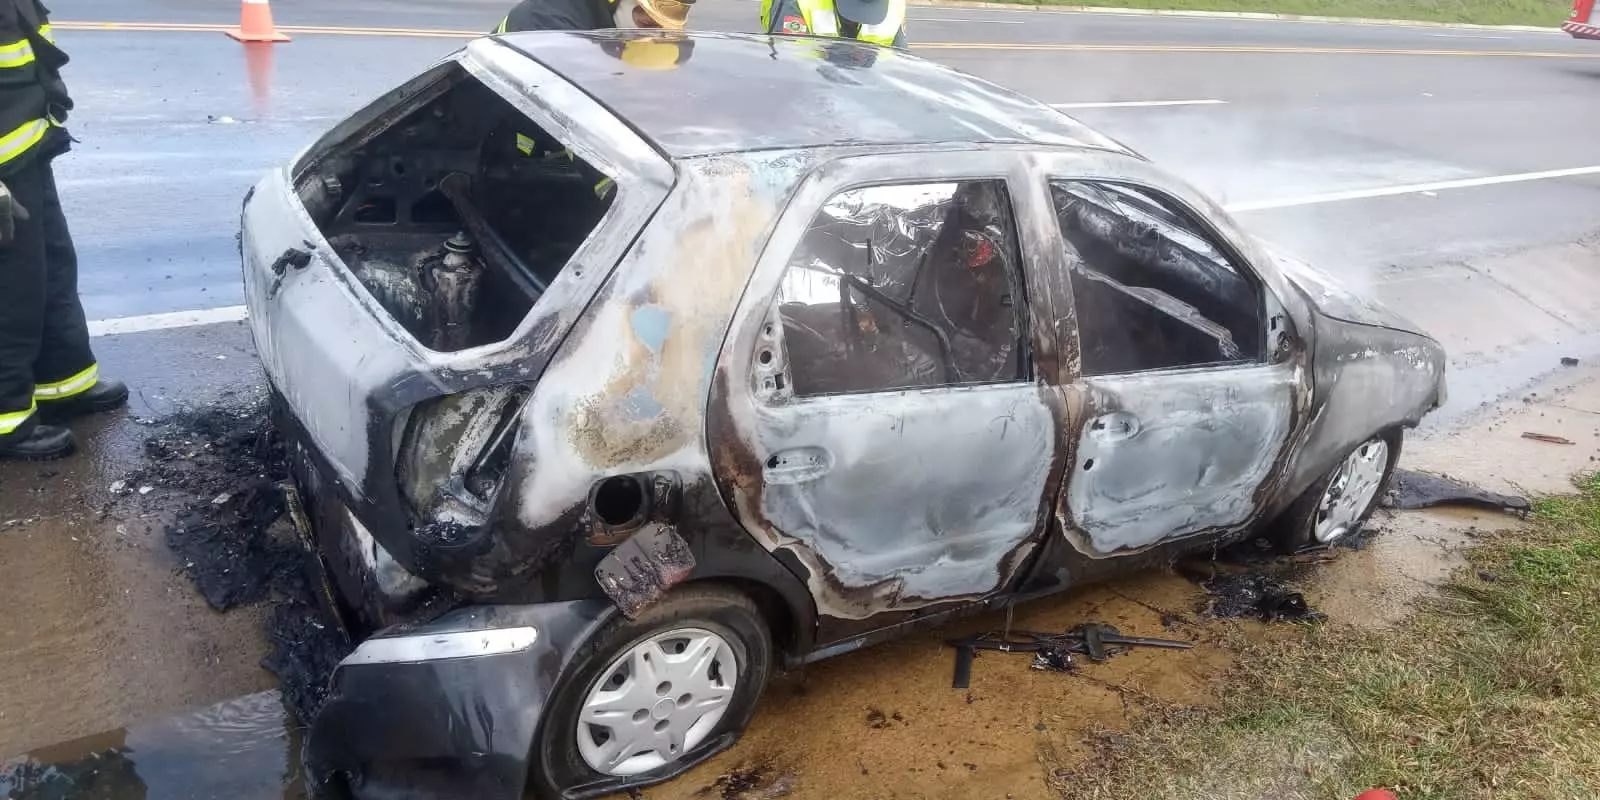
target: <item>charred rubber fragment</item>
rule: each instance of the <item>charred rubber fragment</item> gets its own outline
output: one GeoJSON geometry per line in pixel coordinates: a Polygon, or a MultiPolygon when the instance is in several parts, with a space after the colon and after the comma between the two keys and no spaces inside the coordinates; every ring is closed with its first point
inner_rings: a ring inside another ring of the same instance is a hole
{"type": "Polygon", "coordinates": [[[1201,584],[1212,598],[1205,609],[1207,616],[1221,619],[1254,618],[1267,622],[1288,621],[1318,621],[1324,618],[1323,614],[1310,608],[1299,592],[1275,578],[1257,573],[1243,573],[1217,576],[1201,584]]]}
{"type": "Polygon", "coordinates": [[[1474,507],[1515,512],[1528,512],[1532,504],[1525,498],[1494,493],[1449,478],[1401,469],[1396,469],[1390,487],[1383,497],[1383,507],[1406,510],[1419,509],[1445,505],[1474,507]]]}
{"type": "Polygon", "coordinates": [[[285,250],[271,266],[271,271],[278,276],[283,276],[289,268],[302,269],[309,265],[311,257],[310,250],[291,247],[285,250]]]}
{"type": "Polygon", "coordinates": [[[595,577],[603,591],[614,601],[621,612],[630,619],[636,618],[639,613],[662,598],[670,588],[688,577],[697,562],[687,543],[672,526],[657,523],[636,532],[603,559],[595,568],[595,577]]]}

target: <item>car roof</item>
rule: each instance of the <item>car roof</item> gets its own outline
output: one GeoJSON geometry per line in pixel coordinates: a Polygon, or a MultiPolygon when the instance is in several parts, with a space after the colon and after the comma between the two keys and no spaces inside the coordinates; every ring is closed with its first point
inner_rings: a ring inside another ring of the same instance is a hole
{"type": "Polygon", "coordinates": [[[939,143],[1029,143],[1126,151],[1121,145],[1041,102],[903,51],[840,39],[696,32],[606,30],[525,32],[500,36],[500,41],[572,82],[654,143],[665,154],[679,158],[743,151],[861,145],[905,145],[939,143]]]}

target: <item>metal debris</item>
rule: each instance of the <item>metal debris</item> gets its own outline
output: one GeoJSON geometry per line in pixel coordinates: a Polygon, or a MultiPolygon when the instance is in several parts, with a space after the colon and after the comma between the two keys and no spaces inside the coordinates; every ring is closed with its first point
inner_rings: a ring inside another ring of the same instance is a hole
{"type": "Polygon", "coordinates": [[[1516,512],[1525,512],[1531,509],[1531,503],[1525,498],[1494,493],[1445,477],[1398,469],[1394,473],[1389,489],[1382,501],[1383,507],[1407,510],[1446,505],[1458,505],[1516,512]]]}
{"type": "Polygon", "coordinates": [[[1131,647],[1142,646],[1176,649],[1192,649],[1192,643],[1173,640],[1123,636],[1117,628],[1103,623],[1086,623],[1060,634],[1019,631],[1007,633],[989,633],[964,639],[946,641],[948,645],[957,650],[953,688],[969,688],[971,664],[977,650],[1034,653],[1031,669],[1062,672],[1071,671],[1075,665],[1074,654],[1087,656],[1096,663],[1104,661],[1110,656],[1127,652],[1131,647]]]}
{"type": "Polygon", "coordinates": [[[1075,662],[1070,652],[1062,648],[1056,647],[1044,647],[1037,651],[1030,669],[1041,671],[1070,672],[1075,668],[1075,662]]]}
{"type": "Polygon", "coordinates": [[[600,561],[595,570],[595,576],[602,590],[615,601],[622,613],[631,619],[664,596],[667,590],[687,577],[697,562],[690,548],[672,526],[656,524],[635,533],[600,561]]]}
{"type": "Polygon", "coordinates": [[[1573,441],[1564,437],[1533,432],[1523,432],[1521,435],[1522,438],[1554,444],[1563,445],[1575,445],[1573,441]]]}

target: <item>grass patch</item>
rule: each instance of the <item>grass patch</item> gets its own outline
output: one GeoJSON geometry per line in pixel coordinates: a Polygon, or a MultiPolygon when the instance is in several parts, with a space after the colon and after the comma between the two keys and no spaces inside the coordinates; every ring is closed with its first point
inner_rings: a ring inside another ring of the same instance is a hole
{"type": "Polygon", "coordinates": [[[1067,800],[1091,798],[1345,800],[1374,785],[1394,788],[1403,800],[1589,800],[1600,796],[1600,478],[1583,481],[1578,495],[1538,503],[1532,530],[1498,535],[1468,554],[1472,564],[1405,624],[1390,631],[1361,631],[1333,624],[1307,627],[1297,636],[1248,648],[1218,710],[1189,715],[1155,714],[1132,735],[1103,737],[1097,758],[1089,768],[1055,777],[1056,789],[1067,800]]]}
{"type": "Polygon", "coordinates": [[[1211,11],[1262,12],[1285,14],[1505,25],[1559,26],[1573,8],[1568,0],[1003,0],[1030,5],[1054,5],[1211,11]]]}

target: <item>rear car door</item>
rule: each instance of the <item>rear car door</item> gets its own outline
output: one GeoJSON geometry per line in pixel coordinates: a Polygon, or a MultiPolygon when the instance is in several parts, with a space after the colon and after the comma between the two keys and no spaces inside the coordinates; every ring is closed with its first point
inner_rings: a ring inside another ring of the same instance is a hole
{"type": "Polygon", "coordinates": [[[754,538],[808,581],[821,616],[824,642],[855,626],[828,623],[988,596],[1006,587],[1041,535],[1049,514],[1062,413],[1059,394],[1033,358],[1042,340],[1029,321],[1049,318],[1044,296],[1026,281],[1014,187],[1032,184],[1014,155],[998,151],[846,158],[820,169],[798,193],[766,249],[721,355],[707,431],[724,497],[754,538]]]}
{"type": "Polygon", "coordinates": [[[1081,539],[1073,544],[1091,556],[1127,554],[1170,540],[1209,531],[1235,530],[1260,516],[1265,487],[1278,476],[1298,422],[1296,408],[1309,389],[1305,372],[1284,343],[1293,341],[1289,317],[1240,252],[1199,213],[1147,175],[1066,171],[1051,176],[1049,190],[1069,271],[1080,360],[1078,384],[1086,403],[1064,496],[1064,529],[1081,539]]]}

